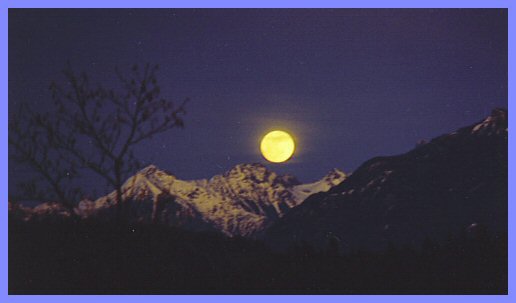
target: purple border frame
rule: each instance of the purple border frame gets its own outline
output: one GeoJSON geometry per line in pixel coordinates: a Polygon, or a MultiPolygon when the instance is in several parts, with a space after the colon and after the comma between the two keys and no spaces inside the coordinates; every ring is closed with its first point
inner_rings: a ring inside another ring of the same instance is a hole
{"type": "MultiPolygon", "coordinates": [[[[329,8],[339,7],[346,8],[509,8],[509,50],[515,50],[516,19],[510,0],[389,0],[350,0],[346,1],[330,0],[255,0],[251,1],[221,0],[214,1],[204,0],[178,0],[174,1],[158,0],[148,0],[144,1],[132,0],[117,1],[113,0],[78,0],[74,1],[58,0],[5,0],[0,2],[0,45],[0,60],[1,64],[0,75],[0,120],[4,126],[0,128],[0,136],[2,144],[0,165],[3,169],[0,175],[0,192],[4,194],[2,200],[7,201],[8,179],[7,139],[8,77],[8,8],[58,8],[62,7],[77,8],[120,8],[124,7],[139,8],[149,7],[160,8],[170,7],[185,8],[200,7],[209,8],[222,7],[255,8],[259,7],[280,8],[304,8],[308,7],[329,8]]],[[[244,299],[249,302],[256,302],[265,299],[257,296],[243,296],[239,295],[229,296],[88,296],[60,296],[52,295],[42,296],[38,295],[30,296],[8,296],[8,258],[7,208],[5,204],[0,210],[0,247],[0,302],[7,302],[115,302],[165,302],[176,299],[185,302],[200,302],[204,300],[209,300],[215,303],[220,302],[236,302],[244,299]]],[[[514,189],[515,181],[510,170],[516,165],[509,156],[509,295],[497,296],[420,296],[408,295],[404,296],[364,295],[340,296],[267,296],[267,300],[272,300],[278,302],[285,300],[295,300],[302,303],[312,300],[321,300],[327,302],[391,302],[434,302],[438,300],[443,303],[460,301],[471,302],[511,302],[515,288],[512,277],[515,267],[513,257],[515,240],[512,236],[516,227],[513,221],[515,207],[511,205],[514,199],[514,189]]],[[[509,100],[512,100],[511,88],[516,87],[515,78],[511,76],[515,68],[514,58],[509,51],[509,100]]],[[[509,155],[516,145],[512,136],[509,136],[509,155]]]]}

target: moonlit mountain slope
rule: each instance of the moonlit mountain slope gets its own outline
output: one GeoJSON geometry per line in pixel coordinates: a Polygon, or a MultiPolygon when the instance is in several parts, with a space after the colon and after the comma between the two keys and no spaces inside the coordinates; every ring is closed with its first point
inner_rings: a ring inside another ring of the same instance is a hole
{"type": "MultiPolygon", "coordinates": [[[[229,236],[249,236],[261,230],[274,221],[283,216],[292,208],[300,204],[311,194],[328,190],[346,178],[346,174],[336,169],[331,171],[319,181],[308,184],[300,184],[293,176],[276,174],[260,164],[241,164],[221,175],[217,175],[208,180],[204,179],[200,180],[184,181],[152,165],[145,168],[126,181],[123,187],[123,196],[130,209],[129,216],[134,220],[161,223],[194,229],[215,229],[229,236]]],[[[78,213],[83,217],[111,215],[115,210],[116,192],[113,192],[94,201],[83,201],[79,204],[78,213]]]]}
{"type": "Polygon", "coordinates": [[[282,247],[292,242],[309,243],[324,247],[330,239],[337,239],[342,249],[370,248],[375,249],[386,247],[390,243],[416,246],[426,239],[442,240],[472,229],[487,229],[492,232],[503,232],[507,230],[508,125],[507,110],[495,109],[487,118],[475,124],[438,137],[427,143],[420,144],[414,149],[402,155],[373,158],[362,165],[345,180],[327,192],[312,195],[302,204],[274,223],[267,231],[267,240],[274,246],[282,247]]]}

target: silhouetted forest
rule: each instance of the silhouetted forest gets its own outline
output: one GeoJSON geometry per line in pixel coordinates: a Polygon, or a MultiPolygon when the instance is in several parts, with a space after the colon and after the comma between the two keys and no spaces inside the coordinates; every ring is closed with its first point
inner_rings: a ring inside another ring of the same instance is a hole
{"type": "Polygon", "coordinates": [[[398,247],[391,245],[383,251],[371,252],[356,250],[342,254],[331,240],[325,249],[317,250],[307,244],[294,244],[285,252],[273,252],[260,242],[241,238],[227,238],[217,233],[195,233],[164,226],[112,223],[89,220],[36,221],[23,222],[11,216],[9,220],[9,294],[267,294],[507,294],[507,234],[491,234],[484,228],[466,231],[441,243],[428,239],[421,247],[398,247]]]}

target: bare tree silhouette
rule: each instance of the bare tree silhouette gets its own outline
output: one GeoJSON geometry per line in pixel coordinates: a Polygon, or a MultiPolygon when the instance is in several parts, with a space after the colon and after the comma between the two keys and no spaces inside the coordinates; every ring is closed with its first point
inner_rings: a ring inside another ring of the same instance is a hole
{"type": "Polygon", "coordinates": [[[68,206],[71,201],[61,192],[66,192],[63,187],[63,178],[75,176],[80,169],[89,169],[101,177],[116,190],[116,203],[119,214],[123,204],[122,184],[125,178],[141,166],[134,153],[134,149],[138,144],[172,128],[178,127],[182,128],[186,99],[177,105],[170,101],[160,97],[160,88],[157,82],[156,73],[159,66],[146,64],[142,69],[135,64],[126,77],[116,68],[116,75],[120,82],[120,90],[108,89],[100,85],[93,87],[85,73],[77,75],[69,65],[63,72],[66,80],[64,87],[53,82],[50,86],[55,107],[52,111],[42,114],[27,110],[27,106],[13,119],[11,135],[8,142],[24,157],[18,157],[19,161],[29,164],[44,178],[58,196],[64,196],[58,201],[68,206]],[[16,121],[29,121],[23,129],[16,121]]]}
{"type": "Polygon", "coordinates": [[[80,194],[80,190],[72,185],[72,179],[77,176],[77,162],[70,159],[64,155],[55,145],[51,134],[42,129],[40,125],[50,123],[45,115],[33,111],[25,104],[21,104],[9,121],[9,134],[8,143],[15,149],[11,155],[15,161],[26,164],[34,170],[35,174],[27,180],[22,181],[18,184],[21,194],[16,197],[9,197],[9,201],[26,200],[51,201],[56,202],[68,209],[71,215],[74,215],[74,203],[80,194]],[[46,187],[41,185],[46,183],[46,187]]]}

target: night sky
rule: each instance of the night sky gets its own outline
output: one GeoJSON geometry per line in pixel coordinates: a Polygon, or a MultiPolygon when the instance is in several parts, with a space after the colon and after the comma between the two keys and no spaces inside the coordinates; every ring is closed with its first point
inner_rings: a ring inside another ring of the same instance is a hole
{"type": "MultiPolygon", "coordinates": [[[[174,129],[144,143],[138,150],[139,158],[147,164],[153,163],[182,179],[208,178],[225,171],[237,164],[259,162],[280,173],[291,173],[306,182],[316,180],[335,167],[349,173],[371,157],[398,154],[411,150],[420,139],[429,139],[481,120],[495,107],[507,107],[507,10],[439,10],[355,10],[349,9],[321,10],[204,10],[200,9],[128,10],[11,10],[9,14],[9,107],[20,101],[28,102],[37,110],[43,110],[52,103],[48,86],[52,80],[64,81],[61,72],[68,62],[78,71],[86,71],[92,80],[106,86],[115,85],[114,67],[128,68],[134,64],[156,63],[160,65],[158,79],[165,97],[179,102],[189,96],[184,130],[174,129]],[[296,136],[297,150],[290,162],[280,164],[266,164],[259,151],[259,139],[271,129],[284,129],[296,136]]],[[[27,172],[13,163],[9,165],[10,188],[27,172]]]]}

